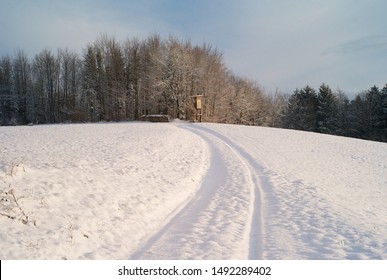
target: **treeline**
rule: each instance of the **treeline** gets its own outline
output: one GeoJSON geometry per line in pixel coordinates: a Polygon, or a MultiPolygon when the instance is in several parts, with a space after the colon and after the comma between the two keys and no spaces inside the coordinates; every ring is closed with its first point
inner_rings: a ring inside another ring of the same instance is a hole
{"type": "Polygon", "coordinates": [[[163,40],[157,35],[153,35],[144,40],[132,39],[121,43],[104,35],[85,48],[82,55],[68,50],[59,50],[55,53],[49,50],[42,50],[31,61],[23,51],[17,51],[13,57],[8,55],[0,57],[0,120],[3,125],[14,124],[69,122],[80,122],[138,120],[144,114],[167,114],[174,118],[191,119],[195,117],[194,100],[192,96],[205,94],[203,120],[215,122],[242,123],[259,124],[259,105],[264,98],[261,88],[253,82],[238,78],[225,66],[220,52],[208,45],[193,46],[189,40],[181,41],[173,37],[163,40]]]}
{"type": "Polygon", "coordinates": [[[341,91],[333,93],[329,86],[323,84],[317,92],[308,86],[295,92],[290,96],[278,93],[274,95],[266,94],[256,82],[235,76],[225,64],[222,55],[217,49],[205,44],[201,46],[194,45],[188,40],[180,40],[172,36],[167,39],[162,39],[157,35],[153,35],[143,40],[132,39],[121,42],[104,35],[88,45],[81,54],[65,49],[60,49],[55,52],[45,49],[30,59],[23,50],[16,51],[13,56],[7,55],[0,56],[0,125],[13,125],[35,123],[85,122],[139,120],[142,115],[155,114],[167,114],[174,118],[190,120],[197,118],[192,96],[204,94],[202,121],[279,127],[312,131],[382,141],[386,141],[386,86],[381,91],[376,87],[358,95],[354,100],[349,100],[341,91]]]}
{"type": "Polygon", "coordinates": [[[281,127],[330,134],[371,140],[387,142],[387,85],[380,89],[375,85],[368,90],[358,94],[354,100],[349,100],[344,93],[339,91],[334,94],[328,85],[322,84],[317,92],[309,86],[307,86],[300,90],[297,89],[289,98],[286,108],[283,112],[281,123],[281,127]]]}

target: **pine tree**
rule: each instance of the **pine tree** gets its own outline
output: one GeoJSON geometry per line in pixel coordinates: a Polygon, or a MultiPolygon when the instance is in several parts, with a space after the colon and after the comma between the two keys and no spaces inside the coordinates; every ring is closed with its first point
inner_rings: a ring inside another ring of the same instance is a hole
{"type": "Polygon", "coordinates": [[[317,100],[317,96],[315,90],[309,86],[307,86],[300,90],[296,89],[292,96],[290,97],[288,105],[287,116],[287,127],[294,129],[308,131],[316,131],[317,125],[316,126],[317,100]]]}
{"type": "Polygon", "coordinates": [[[378,122],[378,126],[380,130],[380,136],[381,134],[380,140],[384,142],[387,142],[387,84],[386,84],[381,91],[381,109],[379,112],[378,122]]]}
{"type": "Polygon", "coordinates": [[[321,133],[331,134],[335,134],[337,130],[338,126],[338,113],[336,99],[329,86],[325,84],[322,84],[319,89],[319,92],[317,98],[317,112],[316,116],[317,120],[317,131],[321,133]]]}
{"type": "Polygon", "coordinates": [[[285,128],[294,129],[299,129],[298,124],[299,122],[300,124],[300,119],[299,108],[297,104],[298,102],[299,91],[297,88],[292,95],[289,98],[286,111],[285,126],[285,128]]]}
{"type": "Polygon", "coordinates": [[[336,135],[347,136],[348,136],[348,131],[350,127],[349,115],[350,101],[346,95],[345,94],[345,93],[340,90],[337,90],[339,91],[335,93],[336,106],[337,110],[337,127],[335,133],[336,135]]]}
{"type": "Polygon", "coordinates": [[[365,96],[366,97],[365,101],[365,105],[367,116],[367,124],[366,135],[367,139],[381,141],[386,138],[384,129],[386,116],[384,108],[386,96],[386,92],[379,90],[378,86],[373,86],[367,92],[365,96]]]}
{"type": "Polygon", "coordinates": [[[358,138],[366,138],[366,134],[368,125],[367,116],[367,110],[365,104],[365,93],[361,93],[356,95],[355,99],[350,102],[348,117],[349,121],[349,125],[347,131],[347,135],[351,137],[358,138]]]}

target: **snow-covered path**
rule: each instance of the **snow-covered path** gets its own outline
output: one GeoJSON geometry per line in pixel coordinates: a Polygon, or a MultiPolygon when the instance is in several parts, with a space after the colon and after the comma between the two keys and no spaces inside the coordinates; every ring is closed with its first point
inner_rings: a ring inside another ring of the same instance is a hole
{"type": "Polygon", "coordinates": [[[179,122],[165,124],[133,123],[42,125],[30,127],[0,127],[0,259],[387,259],[387,144],[290,130],[215,124],[195,124],[179,122]]]}
{"type": "Polygon", "coordinates": [[[186,129],[199,136],[209,146],[210,156],[210,166],[203,180],[199,190],[189,203],[168,222],[165,226],[146,242],[144,246],[136,253],[131,256],[135,259],[229,259],[258,259],[262,258],[262,204],[260,192],[260,185],[246,155],[238,149],[226,138],[214,131],[197,126],[189,125],[180,125],[181,128],[186,129]]]}

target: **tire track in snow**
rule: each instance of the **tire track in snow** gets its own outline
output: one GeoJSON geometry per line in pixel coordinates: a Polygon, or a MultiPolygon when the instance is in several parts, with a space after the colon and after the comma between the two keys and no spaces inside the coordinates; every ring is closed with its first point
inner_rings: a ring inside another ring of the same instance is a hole
{"type": "MultiPolygon", "coordinates": [[[[206,183],[202,185],[194,197],[174,211],[167,220],[167,223],[157,232],[146,241],[135,253],[131,255],[130,259],[179,259],[173,255],[180,253],[176,251],[181,249],[184,245],[179,243],[179,246],[172,246],[175,242],[175,238],[178,238],[181,243],[186,240],[182,237],[189,227],[190,228],[192,223],[195,223],[197,219],[196,214],[209,204],[216,191],[217,187],[209,187],[215,185],[216,178],[213,176],[215,173],[214,167],[211,165],[204,179],[206,183]],[[164,244],[164,248],[159,248],[158,246],[159,242],[164,244]],[[172,232],[177,235],[173,236],[172,232]]],[[[221,166],[218,170],[225,172],[221,166]]],[[[203,140],[204,144],[208,143],[203,140]]]]}
{"type": "Polygon", "coordinates": [[[263,230],[262,207],[262,196],[257,177],[246,154],[226,137],[212,130],[197,125],[180,125],[181,128],[186,129],[199,136],[206,142],[211,152],[211,162],[209,170],[203,179],[202,184],[196,195],[179,211],[171,218],[167,224],[146,241],[140,249],[131,256],[132,259],[256,259],[262,258],[262,234],[263,230]]]}
{"type": "Polygon", "coordinates": [[[245,167],[250,178],[251,182],[251,195],[252,193],[250,208],[250,231],[249,250],[248,259],[263,259],[263,247],[264,225],[263,208],[264,210],[264,197],[262,185],[266,183],[266,178],[261,174],[263,170],[262,166],[255,161],[252,157],[241,148],[236,145],[228,138],[224,135],[207,127],[199,126],[195,126],[196,129],[206,132],[219,139],[233,151],[245,167]]]}

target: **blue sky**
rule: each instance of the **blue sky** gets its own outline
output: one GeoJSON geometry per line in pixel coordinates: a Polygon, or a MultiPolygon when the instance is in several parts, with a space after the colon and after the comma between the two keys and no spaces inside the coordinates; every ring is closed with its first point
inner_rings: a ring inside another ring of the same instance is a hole
{"type": "Polygon", "coordinates": [[[158,33],[166,39],[170,34],[182,38],[190,38],[194,44],[208,43],[222,51],[226,65],[237,75],[255,80],[269,91],[280,90],[287,93],[308,84],[316,88],[324,81],[334,89],[339,88],[351,95],[375,85],[381,87],[387,83],[387,18],[385,14],[387,7],[387,1],[383,0],[236,0],[193,0],[189,1],[177,0],[96,0],[78,1],[66,0],[0,0],[0,55],[13,54],[16,49],[22,49],[32,56],[45,48],[54,49],[67,47],[81,53],[88,43],[92,43],[101,34],[105,33],[119,40],[136,37],[145,38],[154,33],[158,33]]]}

